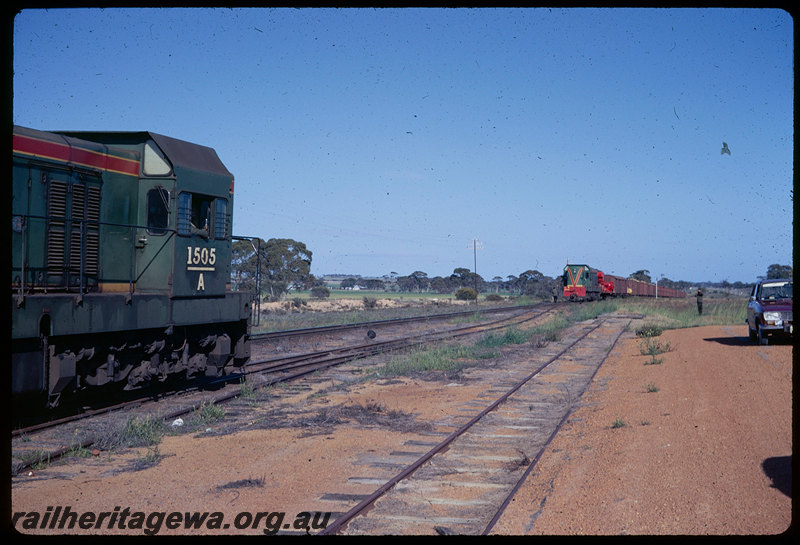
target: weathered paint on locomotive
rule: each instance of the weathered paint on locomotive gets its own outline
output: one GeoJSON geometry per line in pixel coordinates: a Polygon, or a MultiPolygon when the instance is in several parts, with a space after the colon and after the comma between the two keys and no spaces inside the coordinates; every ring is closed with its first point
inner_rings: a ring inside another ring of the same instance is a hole
{"type": "Polygon", "coordinates": [[[132,387],[156,374],[165,375],[175,370],[218,372],[235,357],[239,363],[249,356],[246,340],[251,294],[226,291],[230,277],[233,178],[212,149],[152,133],[49,133],[15,126],[13,139],[12,268],[12,384],[14,392],[44,390],[54,395],[66,387],[126,380],[132,387]],[[139,345],[148,355],[140,362],[124,348],[139,345]]]}
{"type": "Polygon", "coordinates": [[[563,291],[563,296],[570,300],[591,300],[602,297],[604,293],[610,293],[609,288],[605,283],[601,272],[584,264],[567,264],[562,275],[563,291]]]}

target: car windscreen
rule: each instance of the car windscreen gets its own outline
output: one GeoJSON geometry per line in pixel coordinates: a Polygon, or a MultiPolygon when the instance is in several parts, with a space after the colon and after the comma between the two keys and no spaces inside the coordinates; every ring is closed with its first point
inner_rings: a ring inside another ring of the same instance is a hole
{"type": "Polygon", "coordinates": [[[793,282],[773,282],[771,283],[764,283],[762,286],[760,299],[764,300],[785,299],[791,299],[793,290],[793,282]]]}

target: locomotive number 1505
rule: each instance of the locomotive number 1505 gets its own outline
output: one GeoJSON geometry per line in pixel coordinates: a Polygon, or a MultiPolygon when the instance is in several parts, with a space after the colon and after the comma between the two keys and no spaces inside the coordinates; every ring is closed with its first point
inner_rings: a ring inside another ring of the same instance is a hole
{"type": "Polygon", "coordinates": [[[197,281],[196,291],[205,291],[205,285],[203,272],[211,272],[215,271],[216,253],[216,248],[198,247],[187,246],[187,271],[200,271],[197,281]]]}
{"type": "Polygon", "coordinates": [[[212,270],[216,260],[216,248],[194,247],[189,246],[187,249],[187,265],[189,270],[212,270]],[[203,266],[209,265],[213,267],[197,268],[198,265],[203,266]]]}

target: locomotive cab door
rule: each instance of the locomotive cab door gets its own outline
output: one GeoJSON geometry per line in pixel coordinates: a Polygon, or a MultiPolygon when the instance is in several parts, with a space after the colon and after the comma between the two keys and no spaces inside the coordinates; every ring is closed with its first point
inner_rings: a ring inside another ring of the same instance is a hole
{"type": "Polygon", "coordinates": [[[171,197],[174,187],[174,179],[152,179],[140,179],[138,196],[140,205],[134,242],[136,263],[134,279],[136,291],[155,292],[170,291],[172,281],[172,265],[175,235],[175,230],[170,228],[171,209],[172,209],[171,197]]]}
{"type": "Polygon", "coordinates": [[[172,163],[154,141],[148,140],[143,145],[141,168],[138,191],[138,212],[136,216],[136,230],[133,243],[135,250],[135,271],[133,279],[136,291],[145,292],[170,292],[172,283],[172,267],[175,237],[173,203],[176,181],[172,163]]]}

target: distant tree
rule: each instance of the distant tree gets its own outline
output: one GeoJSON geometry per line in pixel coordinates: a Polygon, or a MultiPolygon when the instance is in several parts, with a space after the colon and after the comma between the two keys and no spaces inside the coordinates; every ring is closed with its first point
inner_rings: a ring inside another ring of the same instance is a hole
{"type": "Polygon", "coordinates": [[[516,276],[512,275],[508,275],[506,278],[505,286],[508,291],[519,291],[519,280],[516,276]]]}
{"type": "Polygon", "coordinates": [[[554,285],[556,281],[552,278],[546,276],[538,270],[527,270],[520,274],[517,280],[517,284],[519,292],[528,296],[550,298],[552,294],[554,285]]]}
{"type": "Polygon", "coordinates": [[[310,291],[310,296],[314,298],[320,298],[318,299],[327,298],[330,296],[330,291],[327,287],[321,286],[314,286],[310,291]]]}
{"type": "Polygon", "coordinates": [[[494,289],[494,293],[498,293],[503,286],[504,284],[503,278],[500,276],[494,276],[491,283],[494,289]]]}
{"type": "Polygon", "coordinates": [[[773,264],[768,267],[767,274],[767,279],[788,278],[793,278],[793,268],[789,265],[785,265],[773,264]]]}
{"type": "Polygon", "coordinates": [[[273,298],[285,293],[290,285],[298,285],[303,286],[314,280],[310,272],[310,267],[312,259],[312,252],[308,250],[305,244],[291,239],[273,239],[268,240],[266,244],[265,255],[262,259],[262,281],[266,289],[273,298]]]}
{"type": "Polygon", "coordinates": [[[290,286],[306,286],[314,282],[314,277],[310,272],[312,252],[306,248],[305,244],[291,239],[253,239],[244,241],[238,240],[233,243],[232,275],[238,290],[255,291],[257,280],[260,276],[261,291],[274,299],[286,293],[290,286]]]}
{"type": "Polygon", "coordinates": [[[447,293],[451,293],[453,289],[451,282],[447,279],[440,276],[436,276],[430,280],[430,289],[437,293],[443,294],[447,293]]]}
{"type": "Polygon", "coordinates": [[[416,271],[407,276],[398,276],[396,279],[396,285],[398,290],[402,292],[414,292],[418,293],[424,290],[428,290],[430,285],[430,280],[425,272],[421,271],[416,271]]]}
{"type": "Polygon", "coordinates": [[[367,279],[364,281],[366,289],[375,290],[385,290],[385,281],[378,279],[367,279]]]}
{"type": "Polygon", "coordinates": [[[651,282],[650,270],[638,270],[630,275],[629,278],[646,282],[651,282]]]}
{"type": "Polygon", "coordinates": [[[460,267],[455,269],[451,275],[450,274],[450,279],[454,282],[456,286],[461,287],[468,286],[471,272],[470,269],[460,267]]]}
{"type": "MultiPolygon", "coordinates": [[[[680,290],[688,290],[692,286],[696,284],[691,282],[685,281],[673,281],[666,277],[664,277],[659,280],[659,286],[662,287],[680,290]]],[[[733,286],[735,287],[736,282],[733,286]]]]}
{"type": "Polygon", "coordinates": [[[398,291],[403,292],[413,292],[416,288],[416,284],[414,280],[409,276],[397,276],[395,285],[396,285],[398,291]]]}
{"type": "Polygon", "coordinates": [[[356,279],[351,277],[350,277],[343,279],[340,283],[340,288],[345,289],[349,289],[353,288],[356,284],[356,279]]]}
{"type": "Polygon", "coordinates": [[[256,268],[257,260],[255,257],[256,251],[256,241],[244,240],[235,240],[232,246],[231,281],[233,290],[238,291],[256,292],[257,272],[256,268]]]}
{"type": "Polygon", "coordinates": [[[659,286],[667,288],[676,289],[680,289],[680,287],[677,282],[673,281],[666,277],[662,277],[659,281],[659,286]]]}
{"type": "Polygon", "coordinates": [[[420,271],[414,271],[410,276],[414,284],[416,292],[427,291],[430,281],[426,272],[420,271]]]}
{"type": "Polygon", "coordinates": [[[543,274],[537,270],[526,270],[519,275],[518,280],[518,287],[521,294],[533,295],[537,290],[538,284],[545,278],[543,274]]]}
{"type": "Polygon", "coordinates": [[[461,267],[454,269],[453,274],[450,275],[450,280],[454,287],[469,287],[473,289],[477,289],[478,292],[485,291],[485,282],[482,277],[466,268],[461,267]]]}

